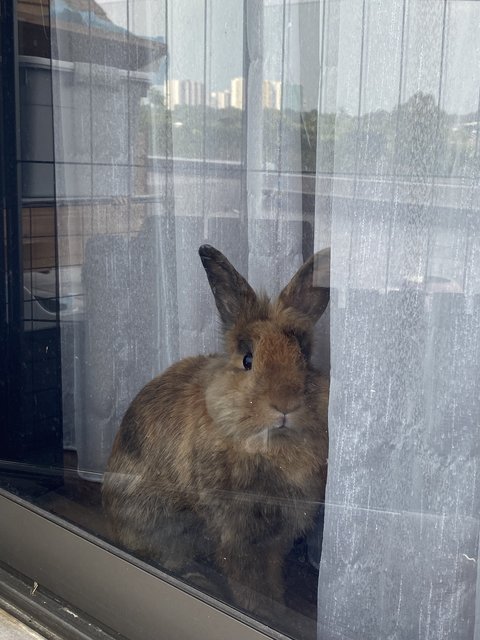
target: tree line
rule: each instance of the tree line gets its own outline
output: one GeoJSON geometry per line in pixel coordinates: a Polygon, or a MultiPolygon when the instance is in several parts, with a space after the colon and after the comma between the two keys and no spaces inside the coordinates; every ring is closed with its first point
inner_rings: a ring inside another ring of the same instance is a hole
{"type": "Polygon", "coordinates": [[[287,110],[264,109],[261,122],[251,123],[243,111],[235,108],[217,109],[205,106],[177,106],[171,110],[166,108],[162,93],[152,90],[149,96],[149,103],[142,106],[141,119],[142,137],[147,155],[220,160],[240,163],[248,135],[261,136],[263,143],[262,165],[267,169],[275,170],[348,174],[391,175],[414,177],[436,176],[470,178],[480,177],[478,114],[456,115],[448,114],[437,105],[433,96],[419,92],[391,111],[381,110],[356,116],[341,110],[336,113],[319,113],[315,110],[302,112],[287,110]]]}

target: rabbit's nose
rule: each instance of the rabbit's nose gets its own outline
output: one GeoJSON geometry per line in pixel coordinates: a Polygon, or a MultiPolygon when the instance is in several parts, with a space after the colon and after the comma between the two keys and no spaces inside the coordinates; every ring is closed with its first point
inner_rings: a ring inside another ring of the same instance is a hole
{"type": "Polygon", "coordinates": [[[272,408],[280,413],[285,417],[290,413],[292,413],[299,409],[301,405],[297,402],[291,403],[286,402],[281,404],[276,402],[276,404],[272,403],[271,406],[272,408]]]}

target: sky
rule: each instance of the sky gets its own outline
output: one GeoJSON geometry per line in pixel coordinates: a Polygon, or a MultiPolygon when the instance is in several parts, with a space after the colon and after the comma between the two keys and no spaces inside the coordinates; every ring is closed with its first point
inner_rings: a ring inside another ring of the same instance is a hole
{"type": "MultiPolygon", "coordinates": [[[[362,113],[384,109],[389,111],[418,91],[432,94],[448,113],[470,113],[478,110],[480,79],[480,3],[473,0],[448,0],[446,15],[441,0],[416,0],[407,4],[406,22],[403,30],[403,0],[369,0],[364,14],[362,0],[346,0],[325,3],[325,34],[322,40],[323,2],[310,0],[287,2],[284,16],[282,0],[264,0],[264,12],[258,15],[259,2],[250,2],[248,33],[250,51],[258,50],[260,42],[263,48],[263,67],[253,64],[252,69],[261,78],[303,85],[305,109],[315,109],[318,103],[318,89],[322,87],[321,109],[328,113],[341,108],[352,114],[357,114],[359,105],[362,113]],[[320,56],[323,60],[323,72],[320,76],[320,56]]],[[[207,20],[204,12],[205,0],[176,0],[168,2],[168,32],[166,28],[166,0],[130,0],[128,21],[126,0],[97,0],[114,22],[144,36],[168,36],[170,78],[206,81],[209,92],[229,89],[231,79],[243,75],[243,0],[207,0],[207,20]]]]}

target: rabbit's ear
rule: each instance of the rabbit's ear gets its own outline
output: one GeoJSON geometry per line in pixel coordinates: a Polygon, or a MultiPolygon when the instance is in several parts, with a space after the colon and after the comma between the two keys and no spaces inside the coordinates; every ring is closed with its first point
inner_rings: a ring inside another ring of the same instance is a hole
{"type": "Polygon", "coordinates": [[[279,296],[279,300],[284,307],[291,307],[310,317],[314,323],[318,320],[328,305],[330,292],[330,248],[326,248],[310,257],[293,277],[289,283],[282,291],[279,296]]]}
{"type": "Polygon", "coordinates": [[[199,254],[208,277],[209,283],[215,299],[216,305],[225,328],[231,327],[245,310],[255,306],[257,299],[255,292],[245,279],[236,270],[220,251],[209,245],[202,245],[199,249],[199,254]]]}

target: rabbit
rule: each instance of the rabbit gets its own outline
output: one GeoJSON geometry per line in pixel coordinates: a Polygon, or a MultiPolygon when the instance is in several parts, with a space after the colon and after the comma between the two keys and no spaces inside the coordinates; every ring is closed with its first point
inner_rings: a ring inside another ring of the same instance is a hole
{"type": "Polygon", "coordinates": [[[328,450],[327,416],[329,383],[310,363],[314,326],[329,302],[330,249],[315,254],[301,267],[273,302],[264,294],[257,294],[220,251],[206,244],[198,249],[220,316],[225,342],[225,353],[185,358],[148,383],[137,395],[126,412],[114,442],[103,484],[103,502],[116,542],[134,553],[159,562],[165,569],[182,573],[191,559],[210,556],[225,577],[236,605],[253,612],[260,594],[282,603],[285,589],[282,566],[294,540],[311,528],[318,502],[324,499],[328,450]]]}

